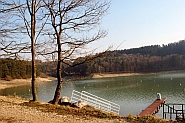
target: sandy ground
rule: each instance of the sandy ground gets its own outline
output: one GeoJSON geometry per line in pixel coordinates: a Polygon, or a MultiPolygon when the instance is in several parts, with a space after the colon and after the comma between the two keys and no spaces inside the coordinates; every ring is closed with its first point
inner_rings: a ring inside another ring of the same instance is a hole
{"type": "Polygon", "coordinates": [[[140,75],[144,75],[140,73],[123,73],[121,74],[94,74],[92,78],[100,78],[113,77],[126,76],[131,76],[140,75]]]}
{"type": "Polygon", "coordinates": [[[105,119],[101,119],[90,117],[80,117],[75,115],[75,116],[67,114],[65,115],[59,115],[55,113],[43,112],[40,111],[34,108],[18,105],[19,104],[24,102],[28,102],[29,101],[18,97],[0,96],[0,123],[128,123],[122,119],[121,120],[115,119],[116,120],[105,119]]]}

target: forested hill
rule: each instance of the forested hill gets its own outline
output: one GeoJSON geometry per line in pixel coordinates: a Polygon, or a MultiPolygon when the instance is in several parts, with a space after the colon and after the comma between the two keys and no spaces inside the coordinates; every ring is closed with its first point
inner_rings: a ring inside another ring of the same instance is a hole
{"type": "Polygon", "coordinates": [[[0,59],[0,79],[2,78],[8,80],[15,79],[24,78],[24,79],[32,77],[31,76],[31,62],[26,61],[22,60],[6,59],[0,59]]]}
{"type": "MultiPolygon", "coordinates": [[[[157,45],[141,47],[142,48],[136,48],[124,50],[110,51],[102,53],[101,53],[100,57],[94,59],[90,61],[75,67],[69,67],[64,64],[63,65],[63,76],[71,76],[76,75],[85,76],[94,73],[129,73],[138,72],[136,73],[145,72],[155,72],[175,70],[185,70],[185,40],[174,43],[173,43],[166,45],[161,46],[157,45]]],[[[27,78],[31,77],[31,63],[28,61],[17,60],[9,59],[0,59],[0,78],[27,78]]],[[[45,62],[37,61],[37,74],[38,76],[43,75],[47,75],[56,77],[56,68],[57,62],[45,62]]],[[[66,61],[71,65],[78,62],[84,58],[79,58],[75,60],[77,61],[72,62],[66,61]]],[[[91,57],[93,56],[89,56],[87,57],[91,57]]]]}
{"type": "Polygon", "coordinates": [[[181,70],[185,70],[185,41],[183,40],[175,43],[171,43],[167,45],[160,46],[160,45],[147,46],[143,47],[124,50],[110,51],[105,53],[103,53],[107,55],[98,58],[93,61],[84,64],[73,68],[70,68],[66,69],[66,72],[71,73],[82,75],[93,73],[118,73],[139,72],[158,72],[162,71],[181,70]]]}
{"type": "Polygon", "coordinates": [[[181,41],[175,43],[171,43],[167,45],[159,46],[161,45],[156,45],[148,46],[137,48],[130,49],[124,50],[122,50],[116,51],[120,54],[137,54],[139,53],[143,55],[147,54],[151,55],[160,56],[164,56],[168,55],[173,54],[185,55],[185,40],[181,40],[181,41]]]}

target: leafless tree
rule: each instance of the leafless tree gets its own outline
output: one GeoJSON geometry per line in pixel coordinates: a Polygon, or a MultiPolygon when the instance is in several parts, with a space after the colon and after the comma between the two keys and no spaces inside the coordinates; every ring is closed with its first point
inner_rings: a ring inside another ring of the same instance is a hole
{"type": "MultiPolygon", "coordinates": [[[[31,35],[29,32],[29,36],[31,40],[31,45],[32,61],[32,83],[31,81],[32,85],[32,91],[33,101],[37,101],[38,99],[37,97],[35,84],[36,82],[35,83],[36,77],[36,60],[35,56],[36,58],[35,43],[36,27],[36,16],[37,2],[36,0],[32,0],[30,3],[29,0],[27,0],[27,5],[29,12],[29,13],[31,17],[31,25],[30,29],[31,31],[31,35]]],[[[25,24],[27,27],[27,29],[29,25],[27,21],[26,20],[25,24]]]]}
{"type": "Polygon", "coordinates": [[[0,2],[0,21],[0,57],[17,57],[18,52],[19,52],[25,49],[26,44],[18,45],[21,43],[14,40],[16,39],[20,39],[21,42],[21,38],[17,35],[19,29],[20,32],[21,28],[16,24],[18,24],[16,20],[11,18],[14,18],[14,14],[16,13],[16,9],[22,6],[23,5],[18,6],[14,6],[11,2],[7,2],[2,0],[0,2]]]}
{"type": "Polygon", "coordinates": [[[2,19],[0,19],[0,29],[2,30],[2,34],[1,32],[0,35],[5,35],[3,36],[7,38],[6,39],[1,41],[1,51],[3,51],[3,53],[1,53],[2,56],[6,54],[7,55],[17,54],[24,53],[31,53],[32,65],[32,79],[31,83],[32,87],[32,91],[33,101],[37,101],[38,99],[36,92],[36,81],[35,83],[36,77],[36,48],[46,43],[42,43],[42,41],[39,37],[44,29],[46,23],[49,16],[43,14],[43,4],[42,0],[24,0],[26,1],[18,0],[12,0],[9,2],[5,2],[1,0],[0,5],[3,5],[3,7],[0,11],[5,18],[7,14],[7,13],[11,16],[10,21],[5,21],[2,19]],[[15,39],[15,37],[20,37],[19,39],[15,39]],[[13,39],[9,40],[8,41],[8,37],[13,39]],[[12,25],[14,26],[12,28],[11,24],[12,25]],[[32,51],[27,51],[30,50],[32,51]]]}
{"type": "Polygon", "coordinates": [[[18,6],[14,6],[14,4],[12,4],[12,3],[8,1],[0,0],[0,13],[4,13],[12,11],[24,5],[23,3],[21,6],[21,4],[18,6]]]}
{"type": "MultiPolygon", "coordinates": [[[[45,3],[47,7],[45,8],[48,10],[50,17],[50,23],[47,23],[52,26],[53,30],[53,31],[49,33],[49,35],[54,37],[54,40],[56,40],[57,50],[56,48],[58,58],[57,73],[58,83],[56,88],[54,97],[53,102],[53,104],[57,104],[59,100],[60,94],[62,87],[63,80],[62,79],[62,63],[68,64],[64,61],[68,60],[72,60],[71,59],[78,56],[74,55],[82,48],[86,45],[97,40],[106,36],[107,32],[100,29],[99,25],[101,21],[103,16],[106,14],[110,4],[110,2],[105,0],[51,0],[44,0],[44,4],[45,3]]],[[[55,51],[51,52],[49,53],[55,53],[55,51]]]]}
{"type": "Polygon", "coordinates": [[[26,0],[26,7],[21,7],[18,9],[20,13],[19,17],[22,18],[23,21],[26,28],[26,32],[30,39],[31,43],[31,49],[32,67],[32,81],[31,83],[32,87],[32,91],[33,101],[37,101],[38,99],[36,91],[36,81],[35,83],[36,77],[36,47],[40,47],[38,46],[43,45],[41,42],[37,41],[39,39],[40,41],[39,37],[44,29],[46,23],[49,16],[47,18],[47,15],[43,14],[43,4],[42,0],[26,0]]]}

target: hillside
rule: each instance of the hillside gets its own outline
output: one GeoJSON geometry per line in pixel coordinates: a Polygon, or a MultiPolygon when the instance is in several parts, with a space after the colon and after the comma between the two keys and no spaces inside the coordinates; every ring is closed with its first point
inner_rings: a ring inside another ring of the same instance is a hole
{"type": "Polygon", "coordinates": [[[185,68],[185,40],[174,43],[173,43],[166,45],[161,46],[157,45],[141,47],[140,48],[136,48],[125,50],[121,50],[111,51],[105,52],[103,56],[98,58],[97,58],[92,61],[76,67],[72,68],[68,68],[67,67],[66,72],[71,73],[73,72],[75,74],[84,75],[94,73],[130,73],[157,72],[163,71],[180,70],[184,70],[185,68]]]}
{"type": "MultiPolygon", "coordinates": [[[[184,40],[166,45],[161,46],[157,45],[148,46],[137,48],[121,50],[109,51],[94,55],[94,56],[79,57],[73,62],[68,61],[64,61],[63,68],[63,76],[87,76],[93,73],[142,73],[167,71],[176,70],[185,70],[185,41],[184,40]],[[91,59],[86,62],[77,66],[73,65],[81,62],[85,59],[91,59]],[[69,67],[68,64],[69,64],[75,67],[69,67]]],[[[9,59],[0,59],[0,78],[7,79],[7,80],[11,79],[20,78],[31,78],[31,63],[28,61],[9,59]]],[[[43,76],[41,77],[50,76],[56,77],[56,70],[57,62],[53,62],[51,61],[47,62],[37,61],[37,76],[43,76]]]]}
{"type": "Polygon", "coordinates": [[[181,40],[181,41],[173,43],[172,43],[165,45],[159,46],[161,45],[154,45],[137,48],[135,48],[129,49],[115,51],[118,52],[120,54],[139,54],[137,53],[144,55],[148,54],[154,56],[164,56],[173,54],[184,55],[185,55],[185,40],[181,40]]]}

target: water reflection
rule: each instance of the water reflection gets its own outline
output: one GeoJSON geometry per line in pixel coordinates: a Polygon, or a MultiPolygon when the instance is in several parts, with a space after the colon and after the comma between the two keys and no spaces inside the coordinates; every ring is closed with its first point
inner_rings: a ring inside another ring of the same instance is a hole
{"type": "Polygon", "coordinates": [[[9,88],[1,90],[0,91],[0,95],[6,96],[9,95],[20,96],[24,98],[30,98],[31,96],[31,90],[29,85],[24,85],[26,86],[18,86],[13,88],[9,88]]]}
{"type": "MultiPolygon", "coordinates": [[[[160,73],[158,74],[152,74],[128,77],[105,78],[101,79],[82,80],[66,83],[64,83],[62,89],[61,96],[66,96],[71,97],[72,90],[82,91],[86,91],[101,97],[107,99],[120,105],[121,109],[120,114],[124,116],[130,113],[135,115],[139,114],[141,110],[145,108],[156,99],[156,94],[161,92],[162,97],[167,98],[167,102],[174,103],[184,103],[185,95],[185,90],[184,92],[185,84],[185,73],[160,73]]],[[[37,86],[39,100],[47,102],[53,98],[53,97],[57,82],[53,81],[54,82],[44,82],[37,86]]],[[[2,95],[12,95],[17,94],[15,95],[21,96],[25,98],[30,98],[31,94],[29,90],[31,88],[28,86],[22,86],[24,87],[19,87],[8,89],[1,90],[0,93],[2,95]]]]}

